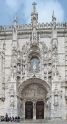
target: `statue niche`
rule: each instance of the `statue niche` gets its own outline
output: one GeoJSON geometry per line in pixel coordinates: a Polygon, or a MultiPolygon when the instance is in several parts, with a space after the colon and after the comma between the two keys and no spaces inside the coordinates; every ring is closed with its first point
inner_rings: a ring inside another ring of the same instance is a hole
{"type": "Polygon", "coordinates": [[[35,73],[33,72],[38,73],[39,71],[39,59],[35,57],[33,57],[30,61],[30,73],[35,73]]]}

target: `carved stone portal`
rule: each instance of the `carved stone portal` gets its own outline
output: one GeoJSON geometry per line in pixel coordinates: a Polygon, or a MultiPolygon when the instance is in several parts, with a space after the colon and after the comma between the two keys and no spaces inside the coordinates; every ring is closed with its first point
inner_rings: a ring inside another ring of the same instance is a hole
{"type": "Polygon", "coordinates": [[[46,105],[47,101],[46,100],[47,91],[46,90],[41,84],[40,84],[33,83],[26,85],[24,89],[21,91],[22,103],[24,103],[21,108],[21,104],[20,107],[21,111],[23,111],[23,115],[22,113],[18,113],[23,116],[21,117],[24,119],[33,119],[31,118],[36,119],[37,118],[41,119],[42,116],[42,119],[44,119],[44,112],[46,105]],[[43,102],[43,106],[41,105],[40,102],[39,103],[38,105],[37,103],[39,102],[37,101],[41,101],[43,102]],[[41,109],[39,109],[39,107],[38,109],[40,103],[41,109]],[[41,117],[39,114],[41,113],[41,117]],[[34,105],[29,105],[32,104],[34,105]],[[37,109],[36,108],[37,106],[37,109]]]}

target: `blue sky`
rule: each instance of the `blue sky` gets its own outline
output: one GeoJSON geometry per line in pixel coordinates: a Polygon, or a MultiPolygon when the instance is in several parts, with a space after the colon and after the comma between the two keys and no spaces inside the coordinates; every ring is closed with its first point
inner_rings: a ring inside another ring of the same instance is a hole
{"type": "Polygon", "coordinates": [[[52,15],[53,9],[57,20],[57,22],[67,22],[67,0],[0,0],[0,25],[12,25],[13,23],[14,18],[15,14],[16,13],[17,13],[18,19],[18,23],[21,24],[26,23],[30,23],[31,21],[31,16],[30,18],[31,13],[33,10],[32,3],[35,2],[37,3],[36,9],[38,13],[38,22],[42,23],[42,22],[46,23],[47,22],[51,22],[52,20],[52,15]]]}

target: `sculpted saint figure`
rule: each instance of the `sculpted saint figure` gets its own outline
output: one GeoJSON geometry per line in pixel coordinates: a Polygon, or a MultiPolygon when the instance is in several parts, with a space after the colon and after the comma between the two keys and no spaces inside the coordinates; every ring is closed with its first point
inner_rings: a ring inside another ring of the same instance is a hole
{"type": "Polygon", "coordinates": [[[33,67],[33,71],[36,71],[36,63],[34,61],[33,67]]]}

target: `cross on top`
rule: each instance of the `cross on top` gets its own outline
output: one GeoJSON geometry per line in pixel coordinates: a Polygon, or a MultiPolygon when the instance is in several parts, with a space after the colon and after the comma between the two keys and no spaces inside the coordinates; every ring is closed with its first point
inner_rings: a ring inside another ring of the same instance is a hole
{"type": "Polygon", "coordinates": [[[36,7],[37,3],[35,2],[33,2],[32,6],[33,4],[33,12],[35,12],[36,11],[36,7]]]}

